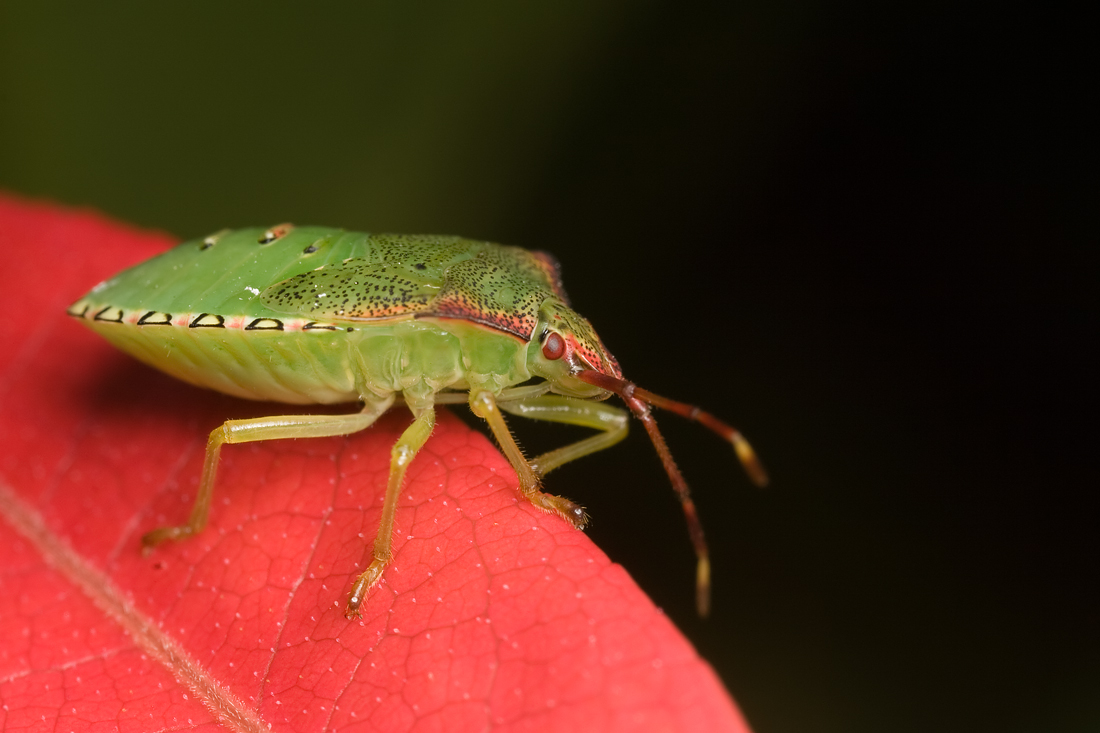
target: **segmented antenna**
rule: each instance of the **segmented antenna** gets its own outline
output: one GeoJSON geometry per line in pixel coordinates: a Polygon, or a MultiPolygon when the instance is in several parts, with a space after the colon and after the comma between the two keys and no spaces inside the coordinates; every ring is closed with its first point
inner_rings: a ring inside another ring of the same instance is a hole
{"type": "Polygon", "coordinates": [[[697,556],[696,602],[699,616],[709,615],[710,581],[709,554],[702,526],[690,495],[690,490],[673,458],[650,410],[649,405],[673,412],[703,425],[731,443],[750,479],[757,485],[763,487],[768,483],[768,476],[748,441],[736,429],[697,407],[665,398],[638,387],[631,382],[591,370],[583,370],[572,375],[580,380],[619,395],[637,418],[641,420],[657,452],[683,508],[691,540],[697,556]]]}

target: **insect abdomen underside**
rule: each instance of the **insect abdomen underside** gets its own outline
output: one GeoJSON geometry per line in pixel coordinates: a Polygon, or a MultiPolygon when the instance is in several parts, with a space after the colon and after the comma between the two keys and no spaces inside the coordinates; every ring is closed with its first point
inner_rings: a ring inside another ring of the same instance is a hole
{"type": "Polygon", "coordinates": [[[119,314],[90,310],[84,317],[91,327],[119,349],[160,370],[189,383],[243,398],[297,404],[352,402],[371,394],[382,396],[395,392],[431,393],[450,386],[465,385],[457,337],[430,324],[411,321],[355,328],[299,320],[222,318],[225,324],[218,327],[216,318],[196,313],[190,320],[201,325],[168,325],[157,329],[125,322],[135,317],[122,311],[122,322],[104,317],[119,314]],[[246,327],[259,320],[250,331],[246,327]]]}

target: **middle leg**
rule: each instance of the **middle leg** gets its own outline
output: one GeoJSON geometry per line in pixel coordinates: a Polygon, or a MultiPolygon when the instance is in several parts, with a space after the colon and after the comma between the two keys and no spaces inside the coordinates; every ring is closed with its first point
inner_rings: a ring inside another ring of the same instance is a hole
{"type": "Polygon", "coordinates": [[[361,606],[367,594],[380,580],[384,569],[392,561],[392,539],[395,516],[405,473],[409,465],[430,436],[435,424],[435,409],[430,407],[421,410],[412,424],[406,429],[392,449],[390,469],[379,528],[374,543],[372,564],[354,581],[345,614],[346,619],[361,618],[361,606]]]}

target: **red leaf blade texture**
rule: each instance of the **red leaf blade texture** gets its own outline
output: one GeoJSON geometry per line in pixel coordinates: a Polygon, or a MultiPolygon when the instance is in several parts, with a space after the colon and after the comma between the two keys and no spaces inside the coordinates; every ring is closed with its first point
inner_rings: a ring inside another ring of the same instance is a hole
{"type": "Polygon", "coordinates": [[[0,247],[10,255],[0,275],[0,517],[0,730],[99,730],[460,731],[627,730],[742,731],[748,728],[709,667],[623,571],[564,521],[538,512],[518,498],[513,470],[488,440],[443,410],[432,438],[409,470],[397,520],[395,559],[354,623],[341,615],[351,578],[367,559],[379,517],[391,446],[410,419],[398,408],[367,431],[345,438],[231,446],[225,450],[209,528],[196,539],[140,554],[142,532],[186,518],[197,483],[206,433],[225,419],[296,411],[294,407],[251,404],[185,386],[125,358],[64,314],[64,308],[96,282],[171,245],[165,236],[138,232],[95,215],[0,197],[0,247]]]}

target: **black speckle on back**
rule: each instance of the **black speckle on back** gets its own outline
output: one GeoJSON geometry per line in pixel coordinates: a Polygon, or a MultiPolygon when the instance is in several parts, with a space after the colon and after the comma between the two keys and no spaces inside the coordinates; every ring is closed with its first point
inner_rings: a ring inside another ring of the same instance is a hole
{"type": "Polygon", "coordinates": [[[424,310],[439,290],[439,285],[408,267],[397,264],[372,264],[360,258],[352,258],[347,262],[314,270],[288,279],[267,288],[260,295],[260,299],[268,308],[281,313],[305,314],[318,319],[368,319],[392,317],[424,310]]]}

